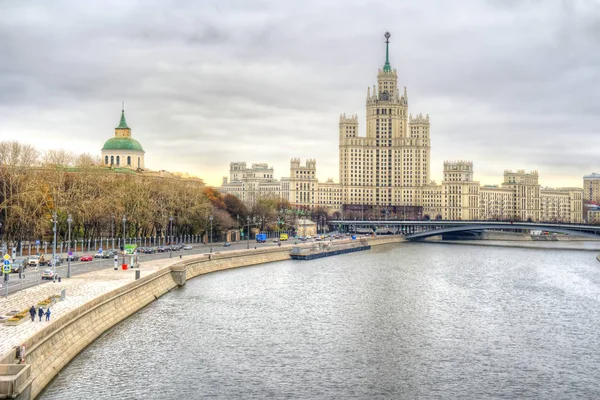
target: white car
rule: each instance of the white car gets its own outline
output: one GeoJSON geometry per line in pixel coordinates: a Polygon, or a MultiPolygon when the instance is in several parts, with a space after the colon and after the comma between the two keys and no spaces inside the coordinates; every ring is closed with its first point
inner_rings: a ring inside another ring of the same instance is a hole
{"type": "Polygon", "coordinates": [[[194,248],[190,245],[185,245],[183,248],[183,250],[191,250],[194,248]]]}

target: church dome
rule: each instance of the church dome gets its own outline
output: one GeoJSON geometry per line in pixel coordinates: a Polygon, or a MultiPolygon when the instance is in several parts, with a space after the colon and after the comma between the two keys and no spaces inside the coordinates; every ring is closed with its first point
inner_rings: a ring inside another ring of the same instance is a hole
{"type": "Polygon", "coordinates": [[[102,149],[103,151],[108,150],[128,150],[144,152],[144,151],[140,143],[136,140],[130,137],[114,137],[106,141],[102,149]]]}

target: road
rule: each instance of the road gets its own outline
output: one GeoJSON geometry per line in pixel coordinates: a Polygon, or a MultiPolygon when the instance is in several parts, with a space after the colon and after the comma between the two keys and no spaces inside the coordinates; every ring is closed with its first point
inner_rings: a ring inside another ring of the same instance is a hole
{"type": "MultiPolygon", "coordinates": [[[[52,269],[52,267],[44,266],[37,268],[37,271],[32,267],[27,268],[19,280],[19,273],[11,273],[9,277],[8,288],[8,294],[13,293],[26,288],[40,284],[52,283],[52,280],[41,280],[41,272],[45,269],[52,269]]],[[[71,261],[71,276],[97,270],[112,267],[114,263],[113,259],[96,259],[88,262],[71,261]]],[[[273,238],[265,243],[261,243],[242,241],[233,243],[228,247],[224,247],[222,243],[214,243],[212,247],[213,252],[219,252],[239,249],[273,247],[278,246],[278,244],[273,242],[273,238]]],[[[172,257],[179,257],[180,254],[184,255],[201,254],[209,253],[211,246],[202,244],[194,244],[192,250],[172,251],[172,257]]],[[[161,253],[157,253],[151,254],[139,254],[139,262],[142,263],[146,260],[154,260],[171,257],[169,252],[161,253]]],[[[68,264],[65,262],[56,268],[56,272],[62,279],[66,279],[68,264]]],[[[5,296],[6,290],[3,281],[0,290],[0,296],[5,296]]],[[[295,244],[293,239],[281,244],[295,244]]],[[[78,253],[79,257],[89,254],[93,255],[93,253],[78,253]]],[[[119,267],[122,262],[122,255],[119,258],[119,267]]],[[[126,262],[129,263],[129,257],[126,257],[126,262]]]]}

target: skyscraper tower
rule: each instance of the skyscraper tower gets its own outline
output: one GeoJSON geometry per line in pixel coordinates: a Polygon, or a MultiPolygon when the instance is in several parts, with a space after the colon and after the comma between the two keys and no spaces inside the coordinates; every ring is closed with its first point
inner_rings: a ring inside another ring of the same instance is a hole
{"type": "Polygon", "coordinates": [[[429,183],[430,171],[430,158],[429,117],[420,114],[414,118],[408,114],[408,98],[406,86],[401,95],[397,83],[397,71],[391,67],[389,56],[390,32],[385,32],[386,58],[383,68],[378,70],[377,85],[367,89],[366,110],[366,137],[358,137],[358,117],[341,115],[339,125],[340,181],[343,189],[345,205],[361,205],[385,207],[422,205],[422,185],[429,183]]]}

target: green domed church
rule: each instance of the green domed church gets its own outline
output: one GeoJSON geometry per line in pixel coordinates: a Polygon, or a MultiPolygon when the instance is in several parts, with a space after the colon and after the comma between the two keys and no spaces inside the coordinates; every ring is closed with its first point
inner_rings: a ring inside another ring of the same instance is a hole
{"type": "Polygon", "coordinates": [[[124,113],[124,108],[122,112],[120,123],[115,129],[115,136],[106,141],[102,149],[102,158],[105,166],[121,168],[128,168],[136,170],[144,168],[144,151],[140,143],[131,137],[131,130],[127,125],[124,113]]]}

